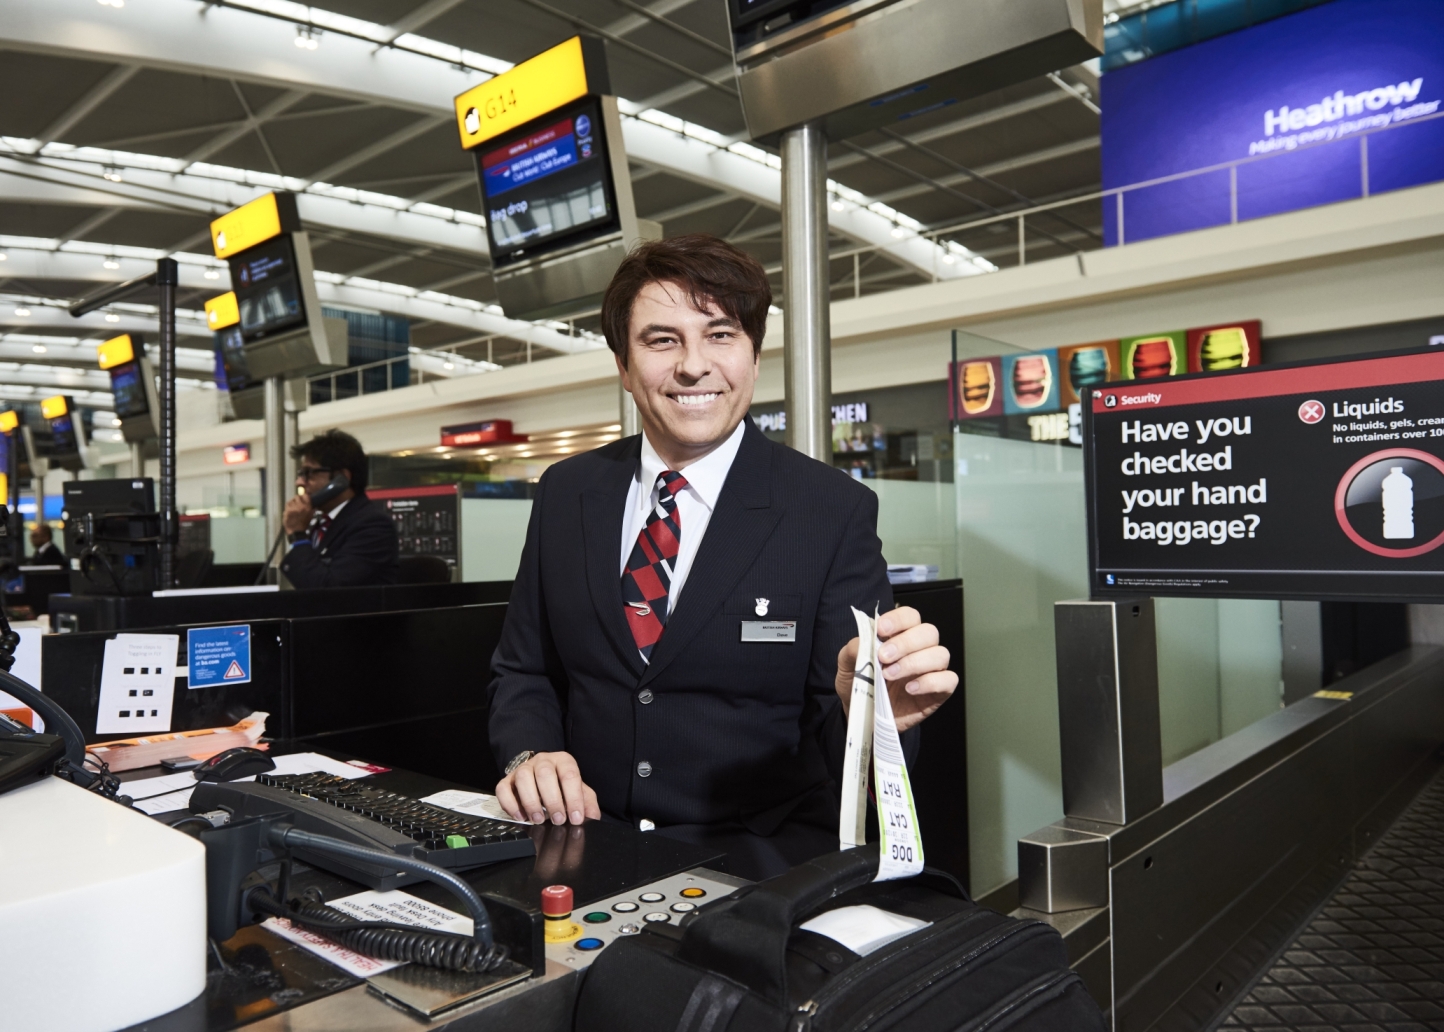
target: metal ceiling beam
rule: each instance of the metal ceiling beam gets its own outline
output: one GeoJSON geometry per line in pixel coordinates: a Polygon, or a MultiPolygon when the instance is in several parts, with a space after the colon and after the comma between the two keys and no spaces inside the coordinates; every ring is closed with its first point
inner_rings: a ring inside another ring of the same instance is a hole
{"type": "MultiPolygon", "coordinates": [[[[0,330],[0,359],[61,367],[66,363],[93,369],[98,369],[97,345],[102,338],[84,338],[47,335],[0,330]],[[34,350],[36,346],[44,347],[46,351],[38,353],[34,350]]],[[[180,373],[201,374],[206,380],[214,377],[214,351],[193,346],[177,348],[177,368],[180,373]]],[[[155,319],[150,319],[149,324],[150,337],[153,343],[155,334],[155,319]]],[[[111,331],[111,335],[125,331],[117,327],[111,331]]],[[[129,332],[145,332],[145,327],[141,328],[129,332]]]]}
{"type": "MultiPolygon", "coordinates": [[[[1022,168],[1068,157],[1100,148],[1100,138],[1096,136],[1032,152],[978,167],[972,171],[981,176],[995,176],[1022,168]]],[[[889,191],[876,195],[875,199],[888,204],[929,192],[934,187],[919,184],[889,191]]],[[[935,179],[933,183],[944,186],[953,186],[970,181],[974,177],[961,173],[952,173],[935,179]]]]}
{"type": "Polygon", "coordinates": [[[464,0],[428,0],[395,22],[390,24],[383,45],[392,43],[401,36],[415,32],[460,4],[464,0]]]}
{"type": "Polygon", "coordinates": [[[124,210],[119,207],[110,207],[93,214],[62,234],[59,239],[63,242],[79,239],[83,239],[89,234],[112,220],[124,210]]]}
{"type": "MultiPolygon", "coordinates": [[[[266,187],[193,175],[132,168],[125,168],[121,184],[103,180],[97,163],[58,158],[24,159],[0,154],[0,196],[12,201],[116,206],[189,213],[211,219],[268,191],[266,187]]],[[[400,210],[395,210],[315,193],[301,193],[297,198],[299,213],[304,223],[341,232],[359,232],[412,245],[446,249],[482,258],[490,257],[482,227],[400,210]]]]}
{"type": "MultiPolygon", "coordinates": [[[[1056,90],[1046,92],[927,129],[917,133],[905,135],[911,143],[924,144],[957,135],[1062,103],[1068,98],[1056,90]]],[[[840,153],[829,159],[829,173],[858,164],[867,159],[857,154],[840,153]]],[[[891,141],[869,148],[874,154],[886,156],[902,149],[905,145],[897,141],[891,141]]]]}
{"type": "MultiPolygon", "coordinates": [[[[606,346],[600,339],[570,336],[552,328],[490,312],[480,303],[458,298],[449,300],[443,295],[427,296],[428,292],[394,284],[359,281],[335,282],[340,278],[320,273],[315,286],[321,303],[397,314],[415,320],[427,319],[481,333],[499,334],[569,353],[597,350],[606,346]]],[[[96,255],[65,251],[49,251],[7,246],[7,273],[19,279],[95,282],[119,282],[154,271],[154,259],[118,258],[118,270],[106,270],[96,255]]],[[[179,267],[180,287],[215,294],[230,288],[227,274],[211,281],[204,278],[205,267],[183,260],[179,267]]],[[[178,333],[187,325],[204,325],[202,313],[178,312],[178,333]]],[[[83,324],[85,320],[71,320],[72,328],[83,324]]],[[[30,309],[37,314],[45,310],[37,306],[30,309]]]]}
{"type": "Polygon", "coordinates": [[[739,199],[737,194],[725,192],[706,197],[659,212],[647,214],[642,217],[662,223],[713,209],[739,199]]]}
{"type": "Polygon", "coordinates": [[[388,152],[443,124],[450,120],[440,117],[428,117],[419,120],[368,145],[312,173],[308,178],[313,182],[333,182],[336,177],[379,156],[388,152]]]}
{"type": "MultiPolygon", "coordinates": [[[[27,332],[35,330],[53,330],[65,335],[88,335],[99,341],[128,331],[154,335],[157,331],[156,317],[124,310],[109,312],[118,319],[109,322],[102,311],[77,318],[71,317],[63,306],[69,302],[56,298],[53,305],[22,301],[0,294],[0,332],[27,332]],[[27,309],[32,314],[22,317],[13,313],[16,307],[27,309]]],[[[212,333],[205,325],[203,313],[195,313],[192,318],[179,312],[177,322],[178,336],[211,339],[212,333]]],[[[43,281],[56,278],[82,280],[82,276],[49,277],[32,273],[31,279],[43,281]]],[[[34,252],[12,251],[12,262],[34,252]]],[[[120,274],[101,269],[107,279],[120,274]]],[[[63,263],[61,271],[81,271],[67,267],[71,263],[63,263]]],[[[215,293],[221,293],[217,282],[210,282],[215,293]]],[[[99,280],[98,276],[86,276],[82,281],[99,280]]]]}
{"type": "Polygon", "coordinates": [[[185,156],[185,165],[203,161],[225,149],[277,116],[283,114],[310,94],[303,90],[289,90],[269,102],[256,112],[248,114],[243,121],[224,130],[185,156]]]}
{"type": "Polygon", "coordinates": [[[137,64],[125,64],[111,71],[41,132],[38,138],[44,143],[52,142],[72,129],[135,76],[142,69],[137,64]]]}

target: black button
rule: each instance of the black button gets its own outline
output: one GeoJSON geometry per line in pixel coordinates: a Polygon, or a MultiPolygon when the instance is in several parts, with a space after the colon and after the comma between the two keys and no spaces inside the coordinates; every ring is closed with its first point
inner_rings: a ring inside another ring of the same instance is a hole
{"type": "Polygon", "coordinates": [[[654,698],[653,692],[649,689],[643,689],[638,694],[638,700],[642,705],[647,705],[653,702],[654,698]]]}

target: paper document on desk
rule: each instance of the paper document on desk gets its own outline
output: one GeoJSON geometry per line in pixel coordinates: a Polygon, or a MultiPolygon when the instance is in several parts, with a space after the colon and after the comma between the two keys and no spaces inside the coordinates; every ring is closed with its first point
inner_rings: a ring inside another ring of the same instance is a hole
{"type": "MultiPolygon", "coordinates": [[[[191,793],[197,783],[192,770],[175,774],[124,783],[121,792],[132,797],[135,807],[150,815],[170,812],[188,807],[191,793]]],[[[348,779],[356,779],[368,776],[372,771],[364,767],[341,761],[313,752],[306,752],[273,757],[276,767],[272,774],[285,775],[302,774],[320,771],[348,779]]],[[[255,781],[255,775],[237,781],[255,781]]]]}
{"type": "Polygon", "coordinates": [[[881,841],[878,881],[910,877],[923,871],[923,850],[910,781],[886,685],[877,657],[881,646],[877,633],[876,620],[853,608],[860,642],[849,706],[840,828],[840,848],[848,848],[865,843],[868,760],[871,756],[881,841]]]}
{"type": "Polygon", "coordinates": [[[484,817],[507,822],[530,825],[530,821],[516,819],[507,814],[494,795],[458,790],[445,790],[424,798],[420,801],[439,807],[474,816],[484,817]]]}
{"type": "MultiPolygon", "coordinates": [[[[327,904],[359,920],[394,923],[471,936],[474,928],[471,918],[427,902],[400,890],[385,892],[367,891],[332,901],[327,904]]],[[[293,925],[287,919],[271,917],[262,925],[281,937],[300,945],[359,978],[365,978],[401,966],[402,962],[379,960],[340,945],[320,934],[293,925]]]]}

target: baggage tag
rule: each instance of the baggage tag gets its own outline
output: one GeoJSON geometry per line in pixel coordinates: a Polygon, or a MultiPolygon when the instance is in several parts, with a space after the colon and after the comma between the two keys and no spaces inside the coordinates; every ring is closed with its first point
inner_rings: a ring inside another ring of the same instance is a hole
{"type": "Polygon", "coordinates": [[[840,842],[843,849],[865,842],[866,791],[868,759],[871,754],[880,829],[882,836],[877,882],[910,877],[923,871],[924,858],[913,795],[885,681],[879,676],[876,616],[872,618],[853,608],[859,634],[859,649],[850,704],[845,759],[840,842]]]}

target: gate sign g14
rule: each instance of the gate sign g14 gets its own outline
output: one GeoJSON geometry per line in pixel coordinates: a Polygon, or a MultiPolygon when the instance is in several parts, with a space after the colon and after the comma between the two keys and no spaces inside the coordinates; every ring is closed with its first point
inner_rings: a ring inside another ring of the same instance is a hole
{"type": "Polygon", "coordinates": [[[1097,596],[1150,594],[1236,597],[1444,601],[1444,354],[1438,351],[1250,370],[1095,390],[1088,406],[1085,440],[1092,591],[1097,596]]]}
{"type": "Polygon", "coordinates": [[[189,629],[187,634],[189,673],[188,684],[193,689],[250,682],[252,674],[251,655],[251,630],[249,625],[189,629]]]}

